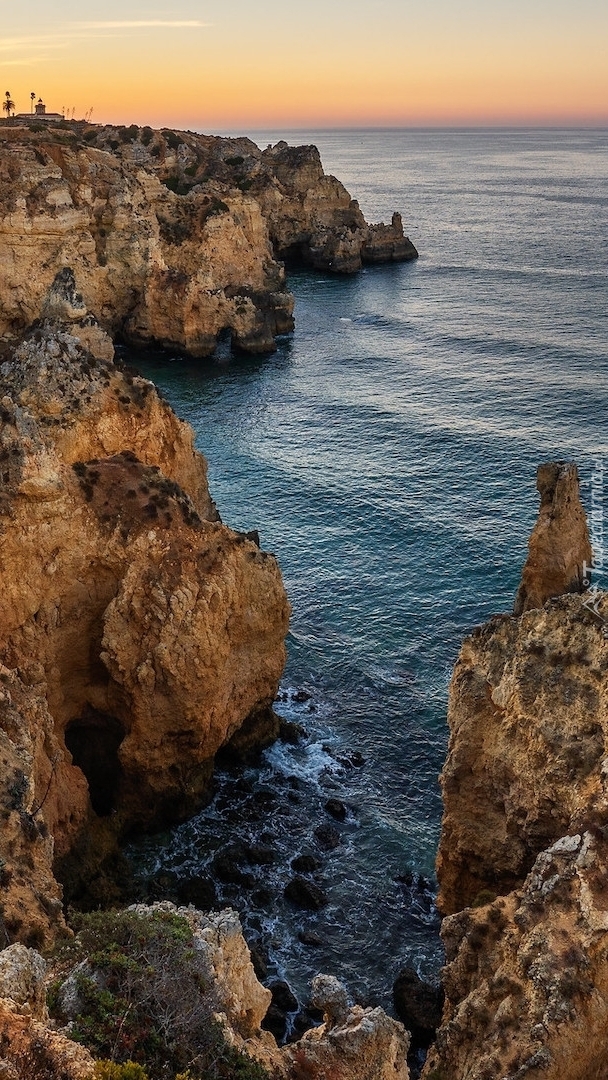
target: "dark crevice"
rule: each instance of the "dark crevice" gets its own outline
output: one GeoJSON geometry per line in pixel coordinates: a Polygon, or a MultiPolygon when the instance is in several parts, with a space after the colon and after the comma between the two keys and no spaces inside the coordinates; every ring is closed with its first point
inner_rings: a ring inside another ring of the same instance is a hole
{"type": "Polygon", "coordinates": [[[116,807],[122,776],[122,770],[118,755],[119,748],[125,736],[125,731],[121,723],[113,717],[98,712],[89,706],[81,717],[71,722],[65,731],[65,744],[72,756],[74,765],[81,769],[87,779],[92,807],[98,816],[108,816],[116,807]]]}

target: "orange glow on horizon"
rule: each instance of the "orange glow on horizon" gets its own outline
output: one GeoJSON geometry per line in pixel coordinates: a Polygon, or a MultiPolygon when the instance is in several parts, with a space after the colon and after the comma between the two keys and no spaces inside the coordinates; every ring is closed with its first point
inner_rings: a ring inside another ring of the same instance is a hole
{"type": "MultiPolygon", "coordinates": [[[[86,21],[44,28],[32,36],[17,26],[0,38],[0,65],[19,111],[30,112],[30,90],[42,95],[50,111],[75,110],[80,118],[93,106],[92,122],[161,125],[202,130],[317,127],[519,125],[608,125],[608,80],[604,38],[581,18],[568,35],[553,21],[550,26],[529,22],[494,24],[486,13],[469,26],[461,26],[447,5],[440,24],[425,23],[422,16],[402,17],[410,35],[388,33],[378,20],[344,23],[325,15],[324,34],[315,34],[312,23],[300,27],[297,38],[290,31],[288,14],[283,23],[259,23],[238,0],[225,6],[240,8],[240,21],[229,21],[211,3],[209,25],[188,0],[172,22],[153,13],[148,17],[110,12],[104,21],[91,12],[86,21]]],[[[380,7],[393,8],[394,0],[387,0],[380,7]]]]}

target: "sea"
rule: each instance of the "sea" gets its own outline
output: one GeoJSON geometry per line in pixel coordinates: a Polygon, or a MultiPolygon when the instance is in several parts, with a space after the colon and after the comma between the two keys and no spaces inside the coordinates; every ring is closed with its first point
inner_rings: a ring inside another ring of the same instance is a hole
{"type": "Polygon", "coordinates": [[[608,455],[608,132],[604,130],[388,130],[248,132],[261,147],[279,140],[318,145],[325,168],[344,183],[370,221],[387,221],[397,209],[421,256],[413,263],[366,269],[348,278],[301,270],[289,273],[297,327],[272,356],[247,358],[222,353],[205,362],[149,353],[128,357],[161,388],[179,416],[190,422],[209,465],[210,487],[224,521],[239,530],[259,529],[262,546],[277,556],[293,609],[286,668],[276,709],[305,730],[297,745],[279,742],[254,767],[219,769],[212,803],[191,821],[128,849],[136,873],[155,896],[172,895],[180,881],[212,883],[218,904],[235,906],[268,980],[286,980],[301,1003],[307,1000],[309,981],[319,970],[338,976],[356,1000],[392,1009],[392,981],[406,965],[436,983],[442,962],[434,869],[442,812],[438,779],[448,744],[446,709],[450,677],[462,640],[478,623],[511,610],[537,509],[536,468],[545,460],[572,460],[579,466],[584,500],[603,498],[603,471],[608,455]],[[324,890],[324,906],[308,911],[284,897],[295,857],[312,856],[305,878],[324,890]]]}

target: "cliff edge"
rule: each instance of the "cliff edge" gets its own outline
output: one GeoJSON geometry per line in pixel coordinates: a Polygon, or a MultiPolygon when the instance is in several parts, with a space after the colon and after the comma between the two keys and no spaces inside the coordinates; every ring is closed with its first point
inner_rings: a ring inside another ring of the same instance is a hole
{"type": "Polygon", "coordinates": [[[450,745],[442,778],[444,814],[437,866],[447,963],[444,973],[446,1000],[443,1020],[423,1075],[425,1079],[476,1080],[585,1080],[608,1077],[605,1026],[608,1009],[608,931],[606,862],[608,837],[608,642],[605,634],[608,606],[605,594],[555,596],[555,592],[581,588],[577,568],[591,561],[587,526],[579,499],[576,468],[558,463],[538,470],[542,503],[518,597],[527,597],[522,615],[497,617],[465,639],[451,682],[449,702],[450,745]]]}

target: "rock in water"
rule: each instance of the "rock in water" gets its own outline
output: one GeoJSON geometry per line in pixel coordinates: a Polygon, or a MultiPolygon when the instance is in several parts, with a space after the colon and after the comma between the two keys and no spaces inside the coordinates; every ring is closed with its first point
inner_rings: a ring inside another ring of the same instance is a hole
{"type": "Polygon", "coordinates": [[[328,903],[327,895],[323,889],[313,881],[305,878],[300,874],[296,874],[286,885],[284,891],[285,897],[297,906],[308,910],[315,911],[320,909],[328,903]]]}
{"type": "Polygon", "coordinates": [[[585,569],[592,566],[592,552],[585,513],[580,500],[579,481],[577,467],[572,463],[553,462],[539,466],[537,474],[537,488],[541,497],[539,515],[529,541],[529,550],[513,611],[517,616],[530,609],[542,607],[548,599],[568,593],[581,593],[584,587],[585,569]]]}

